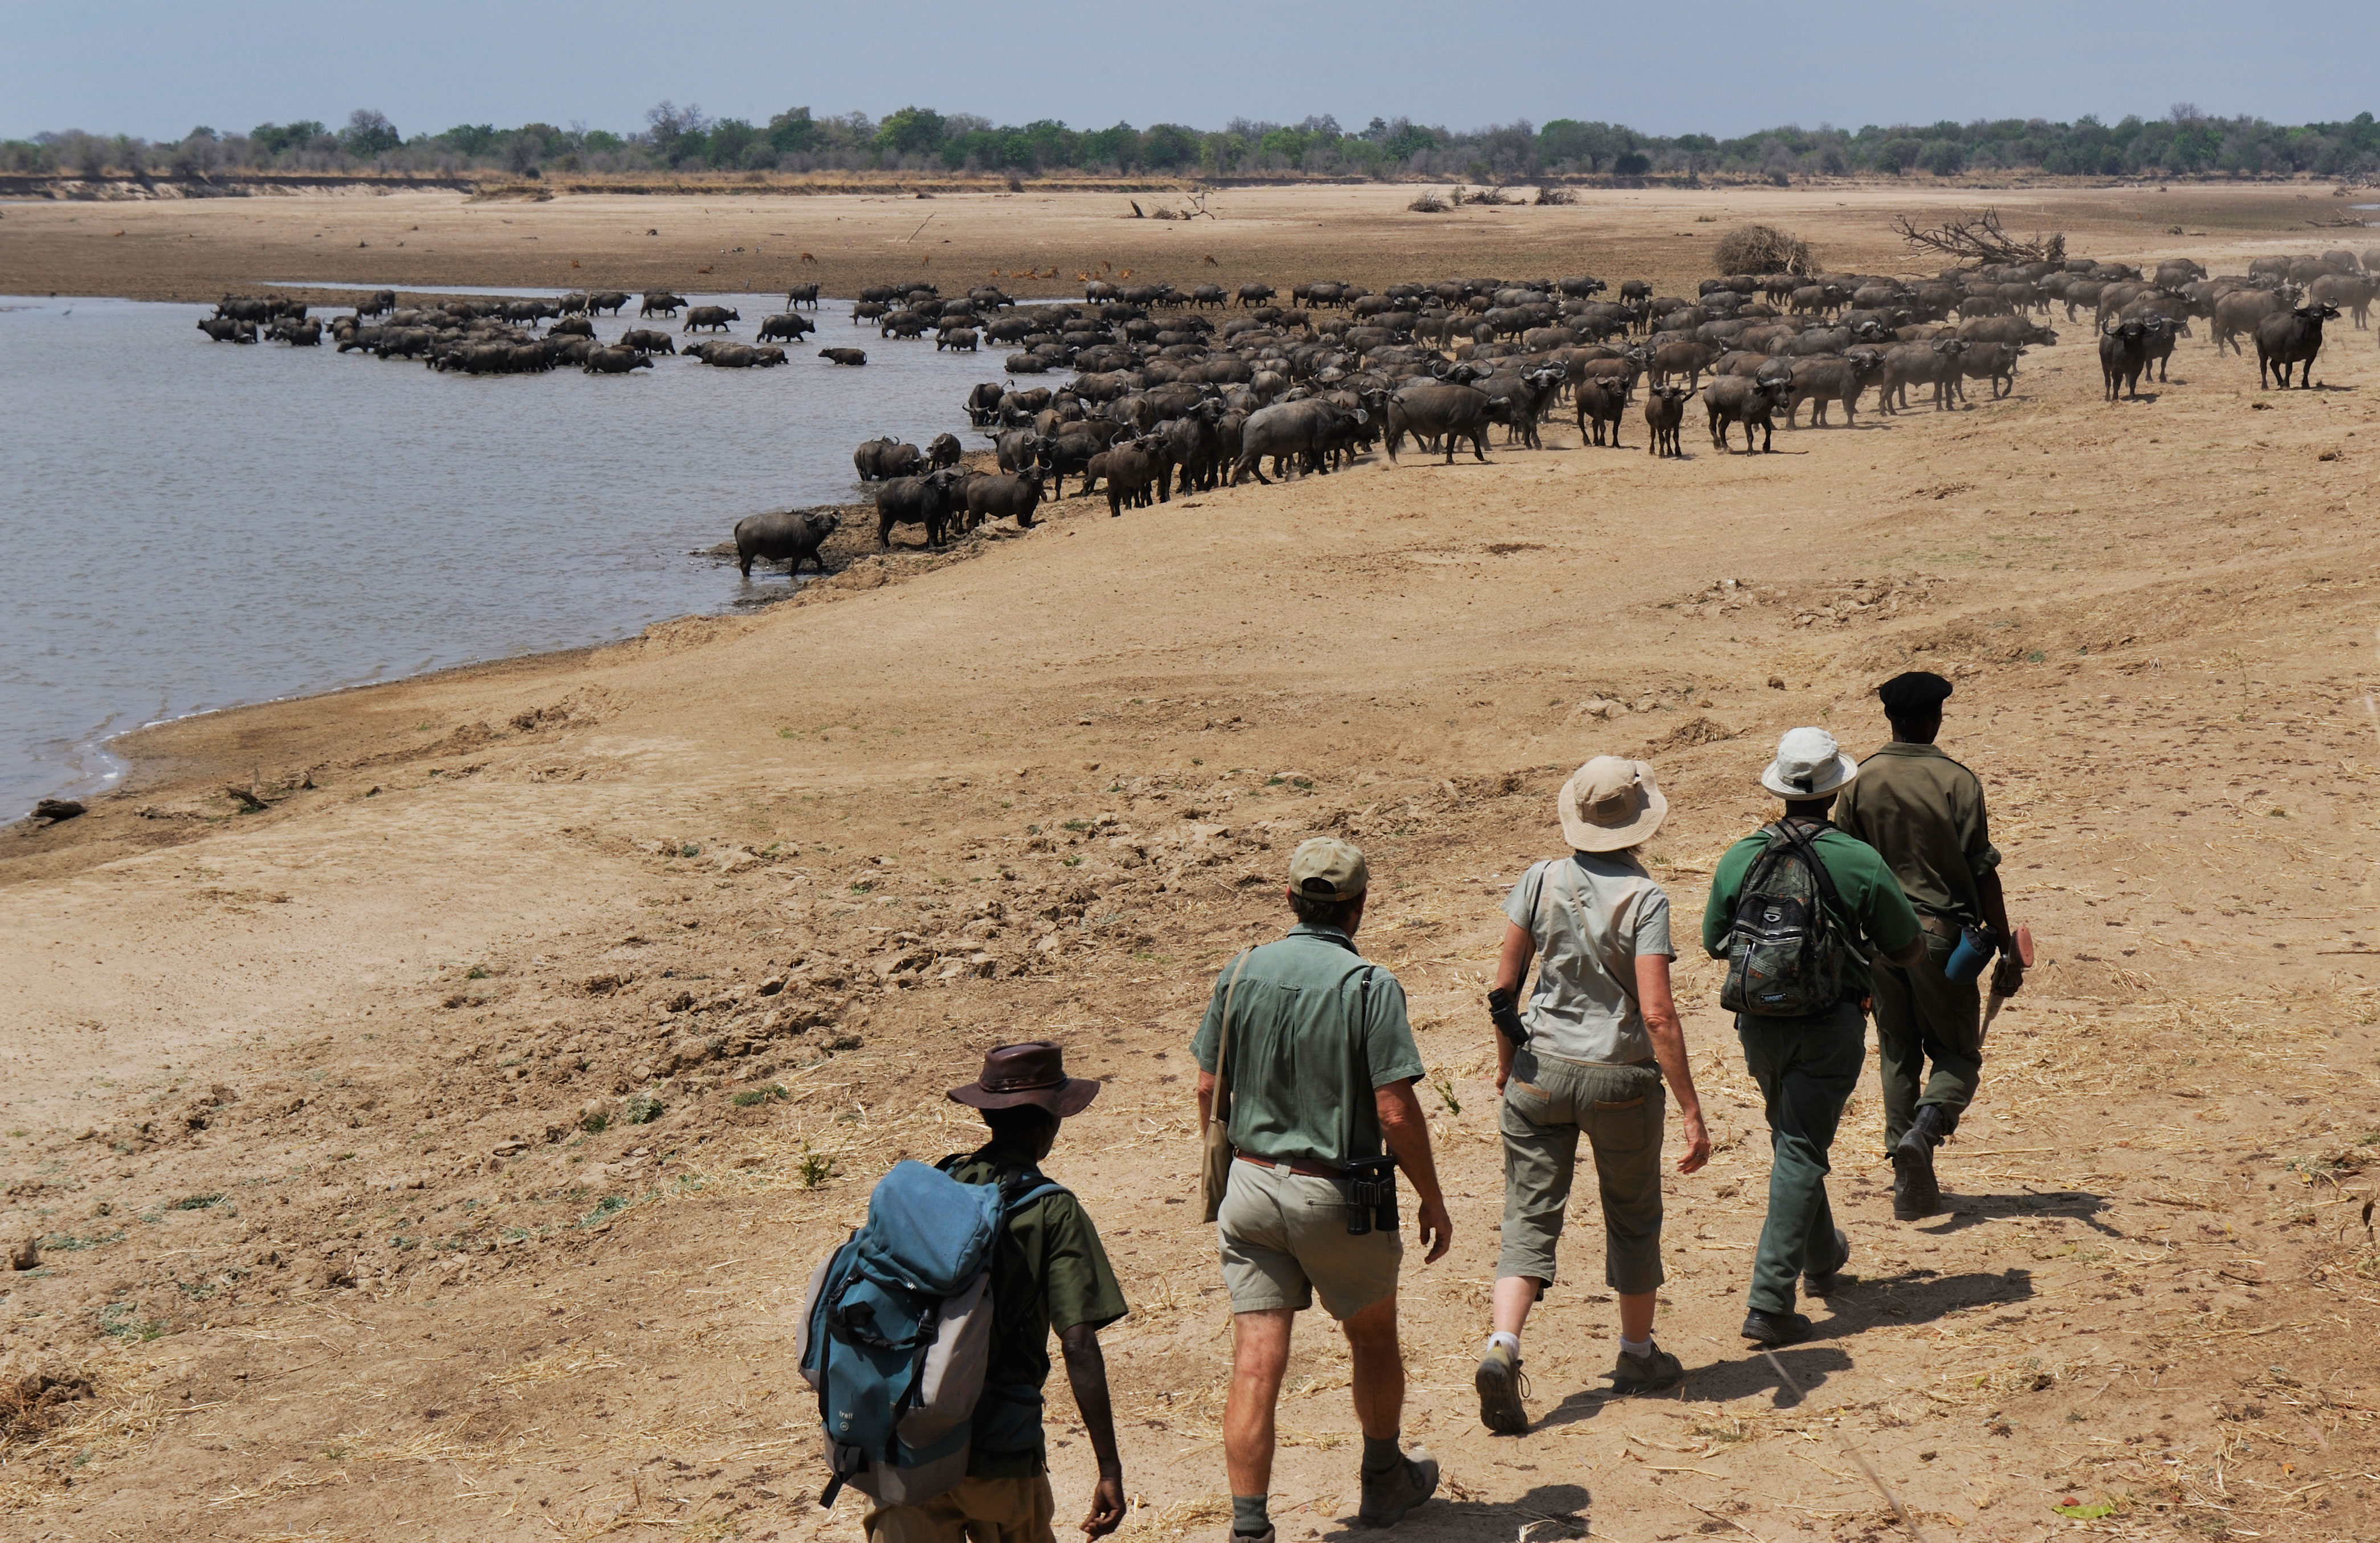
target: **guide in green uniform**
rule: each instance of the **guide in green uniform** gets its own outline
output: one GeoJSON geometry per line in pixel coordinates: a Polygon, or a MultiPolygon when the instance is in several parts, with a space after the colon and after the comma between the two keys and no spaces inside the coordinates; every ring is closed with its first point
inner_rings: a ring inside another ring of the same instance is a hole
{"type": "Polygon", "coordinates": [[[1837,805],[1836,824],[1878,851],[1917,911],[1925,933],[1926,957],[1908,968],[1888,967],[1876,973],[1874,998],[1887,1141],[1896,1165],[1895,1215],[1909,1221],[1941,1209],[1934,1150],[1955,1128],[1978,1089],[1983,1055],[1979,981],[1949,979],[1945,969],[1965,929],[1984,928],[2000,953],[1994,988],[2008,995],[2021,983],[2022,964],[2013,947],[1980,780],[1937,747],[1944,701],[1955,688],[1948,679],[1927,672],[1910,672],[1878,688],[1893,738],[1866,758],[1837,805]]]}

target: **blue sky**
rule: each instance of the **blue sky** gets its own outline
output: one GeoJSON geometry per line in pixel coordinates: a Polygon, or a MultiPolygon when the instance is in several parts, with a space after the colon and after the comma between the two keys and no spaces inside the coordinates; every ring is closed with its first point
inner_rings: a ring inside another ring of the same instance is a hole
{"type": "Polygon", "coordinates": [[[296,117],[339,123],[358,106],[383,111],[407,136],[464,122],[547,122],[629,130],[663,97],[759,121],[790,106],[880,115],[911,103],[1012,122],[1055,116],[1079,128],[1174,120],[1208,128],[1236,115],[1290,121],[1327,112],[1350,128],[1397,114],[1461,129],[1523,118],[1602,118],[1650,132],[1736,134],[1768,126],[2163,114],[2174,103],[2291,122],[2350,117],[2380,103],[2380,5],[2168,1],[2156,5],[2003,0],[1988,5],[1694,5],[1375,0],[1360,5],[1210,0],[1150,6],[1059,0],[1015,6],[924,0],[830,5],[698,0],[666,6],[591,0],[567,5],[415,0],[412,4],[81,0],[72,6],[6,0],[0,20],[7,58],[0,137],[71,128],[176,140],[197,123],[229,131],[296,117]]]}

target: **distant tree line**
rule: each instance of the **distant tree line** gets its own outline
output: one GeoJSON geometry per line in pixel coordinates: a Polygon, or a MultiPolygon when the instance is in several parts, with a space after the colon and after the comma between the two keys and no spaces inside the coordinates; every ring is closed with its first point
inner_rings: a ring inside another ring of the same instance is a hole
{"type": "Polygon", "coordinates": [[[1781,184],[1814,176],[2024,172],[2083,176],[2370,175],[2380,171],[2380,128],[2367,111],[2348,121],[2286,126],[2253,117],[2217,117],[2181,103],[2159,118],[2010,119],[1806,130],[1793,125],[1726,140],[1700,134],[1658,137],[1601,121],[1517,122],[1462,131],[1381,117],[1352,132],[1326,115],[1290,124],[1236,118],[1216,130],[1170,124],[1078,130],[1054,119],[1013,126],[910,105],[876,121],[863,113],[820,117],[800,106],[759,123],[662,101],[635,133],[533,123],[505,129],[485,123],[406,137],[382,113],[360,108],[338,129],[312,120],[261,124],[242,135],[200,127],[175,142],[69,130],[0,142],[0,173],[207,176],[218,171],[443,173],[498,169],[516,175],[713,171],[958,171],[1029,176],[1056,173],[1243,176],[1280,173],[1500,182],[1563,176],[1749,176],[1781,184]]]}

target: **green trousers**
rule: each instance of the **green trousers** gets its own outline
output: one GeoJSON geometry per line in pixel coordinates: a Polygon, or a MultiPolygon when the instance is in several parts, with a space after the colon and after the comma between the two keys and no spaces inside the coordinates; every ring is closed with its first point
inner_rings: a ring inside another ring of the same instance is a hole
{"type": "Polygon", "coordinates": [[[1736,1022],[1748,1070],[1763,1092],[1767,1120],[1771,1132],[1772,1160],[1767,1217],[1758,1245],[1748,1297],[1750,1307],[1777,1314],[1794,1307],[1799,1274],[1828,1274],[1841,1265],[1825,1181],[1830,1170],[1829,1152],[1843,1111],[1857,1084],[1865,1058],[1864,1017],[1857,1003],[1845,1002],[1829,1014],[1789,1019],[1740,1014],[1736,1022]]]}
{"type": "Polygon", "coordinates": [[[1980,980],[1952,982],[1942,971],[1957,942],[1928,931],[1925,935],[1926,957],[1907,970],[1880,965],[1874,970],[1873,995],[1888,1149],[1911,1127],[1920,1105],[1938,1105],[1945,1136],[1955,1129],[1960,1116],[1973,1100],[1979,1081],[1982,1057],[1980,980]]]}

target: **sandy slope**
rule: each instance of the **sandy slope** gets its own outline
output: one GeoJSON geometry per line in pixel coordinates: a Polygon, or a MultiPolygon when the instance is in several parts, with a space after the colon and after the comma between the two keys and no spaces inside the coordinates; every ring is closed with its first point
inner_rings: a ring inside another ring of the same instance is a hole
{"type": "MultiPolygon", "coordinates": [[[[2107,407],[2082,348],[2035,353],[2010,400],[1779,437],[1780,455],[1659,461],[1548,434],[1548,448],[1195,496],[1112,521],[1085,503],[956,561],[871,559],[761,616],[672,624],[621,646],[196,721],[148,735],[143,784],[78,822],[0,841],[9,1226],[50,1238],[40,1271],[7,1276],[6,1370],[70,1380],[0,1452],[11,1537],[582,1537],[633,1525],[698,1537],[855,1537],[855,1503],[821,1517],[812,1420],[788,1361],[800,1280],[889,1161],[972,1143],[942,1092],[1000,1039],[1049,1034],[1107,1088],[1051,1160],[1099,1219],[1135,1310],[1109,1334],[1138,1537],[1220,1532],[1217,1428],[1229,1332],[1208,1236],[1183,1209],[1194,1161],[1186,1040],[1217,960],[1279,928],[1278,871],[1301,834],[1338,829],[1366,844],[1382,889],[1362,941],[1411,990],[1459,1233],[1447,1261],[1406,1271],[1414,1436],[1445,1457],[1449,1492],[1423,1533],[1487,1542],[1546,1516],[1619,1538],[1893,1537],[1841,1439],[1871,1455],[1934,1537],[2031,1538],[2065,1526],[2053,1503],[2117,1500],[2103,1535],[2352,1538],[2373,1531],[2374,1257],[2362,1217],[2374,1133],[2372,786],[2371,334],[2340,330],[2319,392],[2258,396],[2252,367],[2192,342],[2154,401],[2107,407]],[[1590,1205],[1528,1348],[1540,1429],[1516,1441],[1478,1431],[1467,1376],[1484,1324],[1500,1185],[1480,989],[1511,876],[1554,847],[1553,789],[1589,753],[1649,754],[1676,809],[1653,858],[1690,925],[1717,852],[1768,809],[1750,781],[1782,727],[1815,720],[1874,741],[1873,682],[1914,662],[1958,676],[1946,745],[1985,777],[2016,911],[2042,938],[2046,964],[1995,1031],[1987,1092],[1943,1162],[1954,1215],[1894,1224],[1871,1082],[1848,1121],[1836,1179],[1863,1282],[1819,1311],[1823,1338],[1782,1356],[1804,1401],[1733,1335],[1766,1182],[1758,1109],[1698,960],[1685,965],[1688,1030],[1721,1151],[1672,1191],[1662,1339],[1694,1372],[1676,1397],[1608,1403],[1593,1395],[1611,1350],[1590,1205]],[[261,764],[267,810],[241,815],[221,787],[261,764]],[[657,1121],[622,1123],[629,1090],[657,1091],[657,1121]]],[[[1318,1321],[1304,1325],[1277,1484],[1285,1537],[1347,1533],[1355,1462],[1340,1356],[1318,1321]]],[[[1062,1511],[1083,1503],[1089,1455],[1053,1399],[1062,1511]]]]}

